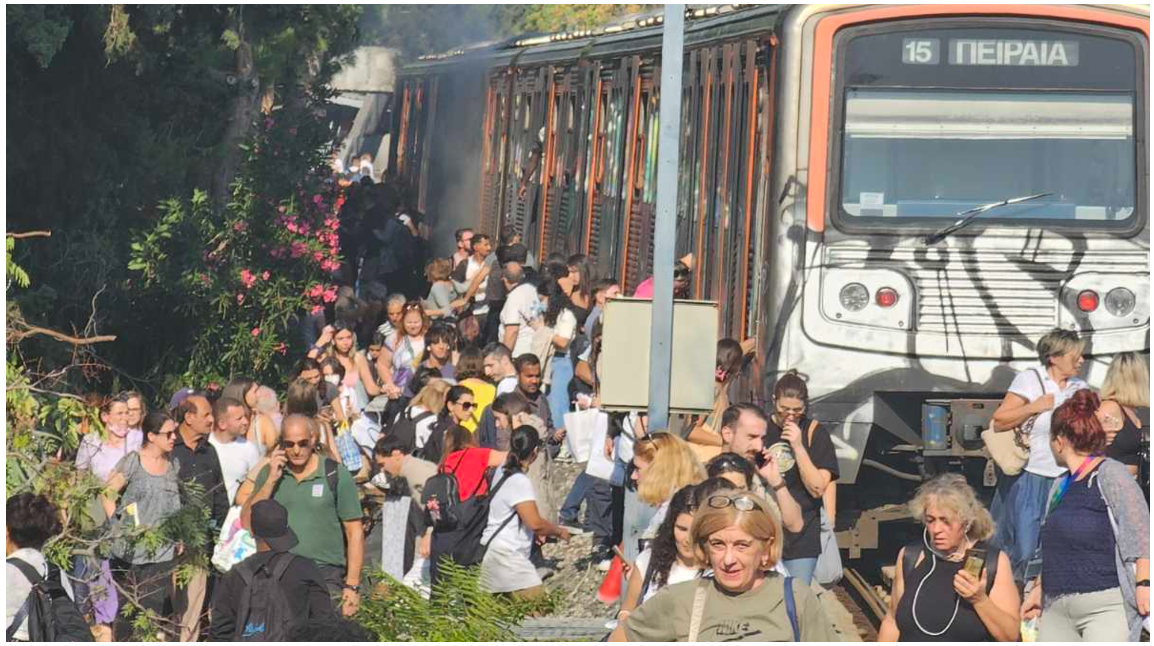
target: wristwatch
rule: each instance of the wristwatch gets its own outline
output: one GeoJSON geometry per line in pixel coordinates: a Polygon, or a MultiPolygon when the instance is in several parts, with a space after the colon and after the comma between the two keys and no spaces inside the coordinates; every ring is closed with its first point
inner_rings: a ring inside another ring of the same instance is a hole
{"type": "Polygon", "coordinates": [[[1148,579],[1144,579],[1136,581],[1136,587],[1149,587],[1150,585],[1150,580],[1148,579]]]}
{"type": "Polygon", "coordinates": [[[351,590],[359,594],[360,592],[360,588],[359,584],[355,585],[344,583],[342,588],[351,590]]]}

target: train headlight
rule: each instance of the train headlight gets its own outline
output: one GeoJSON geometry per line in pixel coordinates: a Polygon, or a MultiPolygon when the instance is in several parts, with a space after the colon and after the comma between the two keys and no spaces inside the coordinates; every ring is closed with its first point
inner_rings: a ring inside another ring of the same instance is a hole
{"type": "Polygon", "coordinates": [[[1105,309],[1112,315],[1120,317],[1129,315],[1135,309],[1136,299],[1134,293],[1128,289],[1123,287],[1119,287],[1108,292],[1104,300],[1105,309]]]}
{"type": "Polygon", "coordinates": [[[839,293],[839,299],[842,307],[851,312],[859,312],[867,306],[870,300],[870,296],[869,292],[865,286],[859,283],[851,283],[844,286],[839,293]]]}

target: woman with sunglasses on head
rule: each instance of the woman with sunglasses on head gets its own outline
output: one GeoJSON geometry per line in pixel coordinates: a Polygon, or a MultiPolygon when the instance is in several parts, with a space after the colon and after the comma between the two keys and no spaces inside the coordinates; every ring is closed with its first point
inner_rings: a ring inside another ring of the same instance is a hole
{"type": "Polygon", "coordinates": [[[802,529],[796,533],[787,531],[783,548],[783,559],[786,569],[806,586],[811,582],[822,547],[821,542],[821,517],[824,497],[839,473],[837,457],[830,433],[821,425],[806,416],[808,405],[808,391],[805,381],[792,369],[778,380],[774,389],[774,410],[763,442],[770,452],[776,453],[788,490],[801,509],[803,522],[802,529]]]}
{"type": "Polygon", "coordinates": [[[696,559],[712,569],[712,576],[668,586],[638,608],[621,623],[609,638],[613,641],[835,641],[837,637],[818,600],[807,585],[771,572],[781,553],[782,530],[780,521],[757,495],[745,492],[720,492],[710,496],[695,510],[691,533],[696,559]]]}
{"type": "MultiPolygon", "coordinates": [[[[151,413],[143,422],[143,444],[139,450],[122,458],[113,469],[107,481],[106,493],[100,496],[106,515],[125,532],[132,532],[141,527],[155,527],[182,508],[178,462],[170,456],[176,443],[177,423],[164,413],[151,413]]],[[[113,577],[124,587],[135,590],[141,605],[163,618],[165,605],[173,594],[171,573],[175,558],[184,548],[168,539],[151,549],[138,542],[120,539],[111,544],[113,577]]],[[[114,629],[116,640],[130,639],[131,622],[118,616],[114,629]]]]}
{"type": "Polygon", "coordinates": [[[1150,606],[1150,513],[1140,488],[1123,464],[1101,455],[1106,447],[1106,436],[1099,419],[1100,402],[1094,393],[1086,389],[1078,391],[1055,410],[1050,423],[1049,447],[1058,465],[1069,471],[1051,487],[1040,533],[1039,547],[1029,569],[1032,575],[1040,559],[1041,571],[1022,606],[1023,619],[1041,615],[1037,641],[1071,642],[1094,641],[1139,641],[1150,606]]]}
{"type": "Polygon", "coordinates": [[[731,483],[733,487],[737,489],[752,490],[757,477],[753,464],[742,456],[732,452],[727,452],[719,455],[708,462],[705,466],[708,478],[723,478],[731,483]]]}
{"type": "Polygon", "coordinates": [[[943,474],[922,485],[909,505],[911,514],[922,521],[924,528],[922,539],[904,547],[898,554],[889,610],[879,629],[878,641],[1017,641],[1019,637],[1018,610],[1020,603],[1008,555],[986,544],[994,532],[994,520],[961,474],[943,474]]]}

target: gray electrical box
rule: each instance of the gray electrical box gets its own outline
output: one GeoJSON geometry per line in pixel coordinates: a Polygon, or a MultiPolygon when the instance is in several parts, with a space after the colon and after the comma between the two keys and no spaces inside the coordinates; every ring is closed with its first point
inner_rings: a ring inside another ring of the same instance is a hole
{"type": "MultiPolygon", "coordinates": [[[[603,318],[601,400],[602,409],[612,411],[646,410],[648,406],[652,311],[652,300],[621,298],[607,301],[603,318]]],[[[719,311],[717,302],[674,300],[671,375],[660,377],[670,379],[670,413],[694,413],[711,411],[714,404],[714,379],[719,319],[719,311]]]]}

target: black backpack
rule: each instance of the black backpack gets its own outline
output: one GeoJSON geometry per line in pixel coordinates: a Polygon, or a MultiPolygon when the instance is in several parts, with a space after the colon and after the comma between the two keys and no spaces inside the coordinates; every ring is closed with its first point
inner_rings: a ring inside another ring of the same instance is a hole
{"type": "Polygon", "coordinates": [[[506,518],[490,538],[488,542],[482,543],[481,539],[488,522],[491,501],[499,489],[512,474],[506,472],[493,488],[484,496],[475,495],[459,505],[458,512],[460,518],[454,544],[448,553],[456,563],[465,566],[471,566],[481,563],[490,544],[517,514],[515,510],[506,518]]]}
{"type": "Polygon", "coordinates": [[[405,444],[405,454],[413,454],[416,450],[416,430],[417,424],[431,417],[435,416],[435,412],[427,411],[419,414],[415,417],[411,417],[412,409],[405,409],[382,435],[396,437],[405,444]]]}
{"type": "Polygon", "coordinates": [[[280,581],[296,556],[286,552],[277,554],[258,568],[251,564],[251,557],[233,567],[244,581],[246,591],[242,596],[238,610],[234,640],[245,642],[287,642],[287,637],[296,619],[280,581]]]}
{"type": "Polygon", "coordinates": [[[6,562],[17,567],[32,585],[31,591],[6,631],[6,641],[12,641],[17,630],[26,617],[28,621],[28,642],[91,642],[95,641],[88,625],[75,602],[70,599],[60,582],[58,571],[50,566],[48,578],[41,577],[34,567],[19,558],[9,558],[6,562]]]}
{"type": "MultiPolygon", "coordinates": [[[[458,527],[462,518],[460,509],[464,503],[460,502],[459,484],[455,475],[457,469],[463,461],[464,455],[449,473],[439,473],[429,478],[425,483],[422,504],[428,515],[434,530],[441,532],[448,532],[455,531],[458,527]],[[430,509],[430,502],[437,501],[437,510],[430,509]]],[[[474,498],[484,479],[478,482],[469,500],[474,498]]]]}

